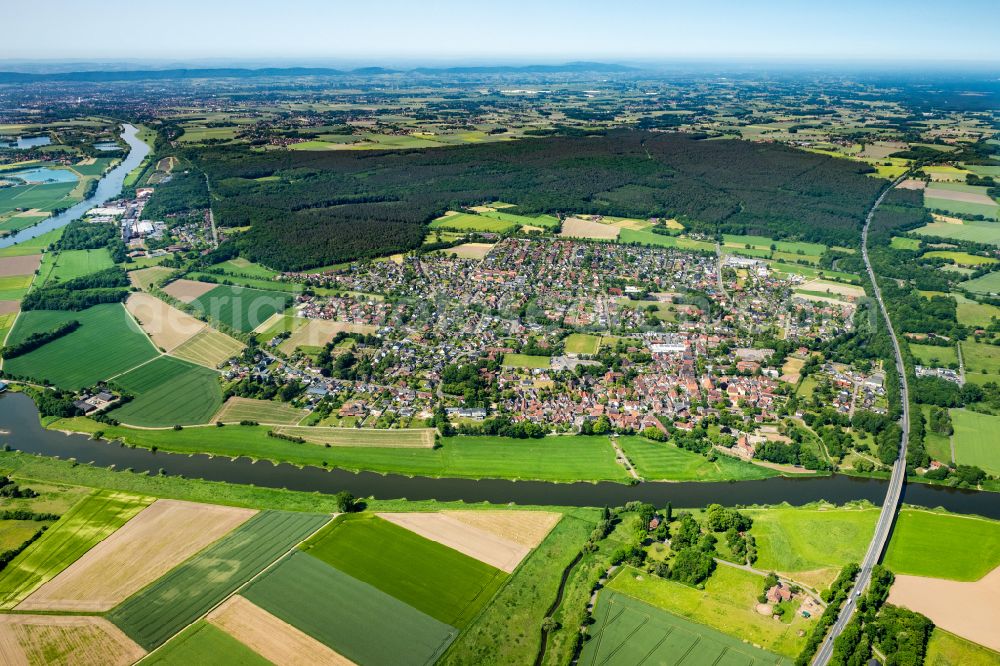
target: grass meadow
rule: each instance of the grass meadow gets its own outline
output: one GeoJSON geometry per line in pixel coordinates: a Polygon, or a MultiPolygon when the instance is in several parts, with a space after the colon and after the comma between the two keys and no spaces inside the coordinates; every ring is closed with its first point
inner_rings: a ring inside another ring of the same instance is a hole
{"type": "Polygon", "coordinates": [[[990,294],[995,294],[1000,293],[1000,272],[992,272],[977,278],[971,279],[960,284],[961,287],[975,293],[990,294]]]}
{"type": "Polygon", "coordinates": [[[1000,417],[971,411],[964,409],[951,409],[950,413],[954,430],[953,439],[957,464],[974,465],[993,475],[1000,475],[1000,417]]]}
{"type": "Polygon", "coordinates": [[[504,367],[534,369],[548,369],[550,366],[550,357],[546,356],[506,353],[503,358],[502,364],[504,367]]]}
{"type": "Polygon", "coordinates": [[[109,268],[114,265],[107,249],[103,248],[88,250],[67,250],[44,253],[37,280],[37,286],[51,286],[55,283],[61,282],[109,268]]]}
{"type": "Polygon", "coordinates": [[[0,573],[0,609],[11,609],[36,589],[66,568],[91,548],[114,532],[148,505],[153,499],[107,490],[94,492],[78,502],[35,542],[11,561],[0,573]]]}
{"type": "Polygon", "coordinates": [[[250,332],[274,314],[285,310],[291,302],[291,296],[287,293],[257,289],[239,286],[219,285],[193,301],[193,305],[205,313],[212,319],[243,332],[250,332]]]}
{"type": "Polygon", "coordinates": [[[159,427],[208,423],[222,404],[222,393],[218,373],[198,365],[168,356],[161,356],[148,363],[138,367],[116,378],[115,383],[134,396],[133,400],[112,411],[109,415],[123,423],[147,427],[159,427]]]}
{"type": "Polygon", "coordinates": [[[934,627],[928,643],[924,662],[925,666],[996,666],[1000,661],[1000,653],[962,638],[938,627],[934,627]]]}
{"type": "Polygon", "coordinates": [[[957,349],[953,346],[942,346],[915,344],[917,343],[909,343],[910,350],[918,364],[933,367],[948,367],[954,364],[957,368],[958,362],[957,349]]]}
{"type": "Polygon", "coordinates": [[[976,517],[904,508],[899,514],[885,557],[885,564],[896,573],[964,581],[976,581],[1000,564],[1000,522],[976,517]]]}
{"type": "Polygon", "coordinates": [[[518,223],[506,220],[466,213],[457,212],[434,220],[428,225],[431,230],[439,229],[444,230],[469,231],[504,233],[514,230],[523,223],[518,223]]]}
{"type": "Polygon", "coordinates": [[[964,221],[960,224],[954,224],[942,221],[935,221],[912,231],[916,234],[941,238],[973,242],[994,245],[1000,245],[1000,226],[992,222],[982,221],[964,221]]]}
{"type": "Polygon", "coordinates": [[[74,390],[84,388],[128,370],[157,356],[157,351],[146,336],[130,317],[121,303],[97,305],[79,312],[36,310],[22,313],[11,332],[9,343],[20,341],[32,333],[51,330],[62,323],[73,320],[79,321],[81,326],[76,330],[24,355],[5,361],[5,370],[11,374],[49,381],[61,388],[74,390]]]}
{"type": "Polygon", "coordinates": [[[373,586],[446,624],[459,628],[465,627],[488,602],[508,577],[504,572],[485,563],[373,515],[349,514],[338,518],[303,546],[305,552],[361,581],[373,586]]]}
{"type": "Polygon", "coordinates": [[[600,348],[602,339],[600,335],[593,335],[574,333],[566,337],[564,341],[565,349],[566,353],[582,354],[591,355],[597,354],[600,348]]]}
{"type": "Polygon", "coordinates": [[[1000,381],[1000,346],[993,345],[966,340],[959,343],[961,347],[967,380],[980,384],[992,381],[1000,381]]]}
{"type": "Polygon", "coordinates": [[[639,436],[624,436],[619,439],[619,444],[634,465],[638,473],[646,480],[669,480],[676,481],[699,480],[760,479],[778,475],[775,471],[721,455],[715,462],[710,462],[705,456],[681,449],[673,444],[655,442],[639,436]]]}

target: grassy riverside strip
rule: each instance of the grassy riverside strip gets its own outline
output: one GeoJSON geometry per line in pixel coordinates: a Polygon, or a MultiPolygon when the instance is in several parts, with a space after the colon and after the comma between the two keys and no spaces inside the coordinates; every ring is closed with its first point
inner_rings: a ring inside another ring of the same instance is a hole
{"type": "Polygon", "coordinates": [[[112,610],[107,617],[134,640],[148,650],[156,648],[187,625],[195,620],[329,520],[329,515],[265,511],[255,516],[234,531],[168,573],[112,610]]]}
{"type": "Polygon", "coordinates": [[[457,634],[457,630],[380,590],[302,552],[296,552],[246,588],[242,595],[260,607],[330,647],[338,653],[360,664],[432,664],[457,634]]]}
{"type": "Polygon", "coordinates": [[[94,546],[119,528],[153,501],[151,497],[143,497],[107,490],[100,490],[89,495],[76,504],[34,543],[16,557],[0,574],[0,609],[11,609],[41,585],[56,576],[94,546]]]}
{"type": "Polygon", "coordinates": [[[246,456],[250,458],[304,465],[436,477],[497,478],[543,480],[563,482],[607,480],[625,482],[630,478],[622,466],[615,462],[613,450],[606,437],[570,436],[523,440],[483,436],[459,436],[442,439],[440,449],[419,448],[396,449],[376,447],[325,447],[307,443],[297,443],[266,436],[269,428],[265,426],[238,426],[191,428],[180,430],[144,430],[103,424],[84,418],[53,420],[49,428],[89,433],[103,432],[105,438],[122,440],[129,444],[178,453],[203,453],[232,457],[246,456]]]}

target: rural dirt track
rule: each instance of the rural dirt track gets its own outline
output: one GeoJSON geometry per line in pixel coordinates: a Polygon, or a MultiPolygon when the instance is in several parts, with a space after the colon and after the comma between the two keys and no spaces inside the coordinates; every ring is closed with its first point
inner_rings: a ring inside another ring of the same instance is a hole
{"type": "Polygon", "coordinates": [[[40,254],[9,257],[0,258],[0,277],[31,275],[39,268],[42,257],[40,254]]]}
{"type": "Polygon", "coordinates": [[[130,639],[119,629],[104,618],[92,616],[6,615],[0,617],[0,663],[12,666],[27,666],[31,664],[61,664],[77,666],[123,666],[134,663],[147,653],[130,639]]]}
{"type": "Polygon", "coordinates": [[[127,298],[126,307],[157,347],[169,351],[184,343],[206,327],[206,324],[151,295],[141,292],[134,292],[127,298]]]}
{"type": "Polygon", "coordinates": [[[19,604],[15,610],[107,611],[113,607],[247,520],[255,514],[255,510],[159,499],[19,604]]]}
{"type": "Polygon", "coordinates": [[[918,576],[897,575],[887,602],[921,613],[929,618],[938,626],[957,635],[1000,652],[1000,593],[1000,566],[978,581],[972,582],[962,582],[918,576]]]}
{"type": "Polygon", "coordinates": [[[996,206],[997,202],[993,200],[987,195],[975,192],[969,192],[948,190],[931,187],[925,190],[925,197],[942,199],[962,202],[996,206]]]}
{"type": "Polygon", "coordinates": [[[451,548],[508,573],[512,572],[529,552],[531,548],[500,537],[492,533],[439,513],[379,513],[380,517],[398,525],[426,538],[451,548]]]}
{"type": "Polygon", "coordinates": [[[488,511],[454,510],[441,513],[465,524],[473,526],[508,540],[530,548],[538,546],[560,519],[563,515],[553,512],[529,511],[488,511]]]}
{"type": "Polygon", "coordinates": [[[586,238],[604,240],[609,240],[616,239],[620,233],[620,228],[610,225],[574,217],[570,217],[563,222],[562,229],[560,233],[560,237],[581,238],[586,238]]]}
{"type": "Polygon", "coordinates": [[[291,625],[265,611],[243,597],[236,595],[227,600],[207,616],[207,620],[278,666],[354,666],[353,662],[291,625]]]}
{"type": "Polygon", "coordinates": [[[165,286],[162,290],[169,295],[185,303],[190,303],[219,285],[216,284],[201,282],[185,279],[178,279],[165,286]]]}

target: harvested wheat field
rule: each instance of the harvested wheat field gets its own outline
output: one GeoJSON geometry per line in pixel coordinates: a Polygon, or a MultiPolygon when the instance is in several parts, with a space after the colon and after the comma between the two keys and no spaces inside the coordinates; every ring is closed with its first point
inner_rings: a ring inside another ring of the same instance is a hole
{"type": "Polygon", "coordinates": [[[298,629],[267,612],[243,597],[238,595],[230,598],[209,614],[206,620],[278,666],[350,666],[354,663],[298,629]]]}
{"type": "Polygon", "coordinates": [[[294,425],[303,419],[309,412],[303,409],[299,409],[285,403],[280,402],[231,396],[215,415],[212,419],[213,422],[234,423],[249,420],[264,424],[271,424],[294,425]]]}
{"type": "Polygon", "coordinates": [[[156,282],[173,272],[173,269],[161,266],[153,266],[147,268],[135,270],[128,273],[129,278],[132,285],[140,289],[147,290],[156,282]]]}
{"type": "Polygon", "coordinates": [[[921,613],[929,618],[939,627],[957,635],[1000,652],[1000,605],[997,601],[1000,597],[1000,566],[976,582],[960,582],[942,579],[897,574],[887,602],[921,613]]]}
{"type": "Polygon", "coordinates": [[[41,264],[42,254],[29,255],[5,257],[0,258],[0,277],[4,277],[26,275],[34,274],[41,264]]]}
{"type": "Polygon", "coordinates": [[[536,511],[489,511],[455,510],[442,513],[461,522],[494,534],[510,541],[532,548],[538,546],[562,517],[560,513],[536,511]]]}
{"type": "Polygon", "coordinates": [[[370,325],[319,319],[308,319],[305,324],[296,328],[289,338],[282,342],[277,348],[284,353],[289,354],[294,352],[297,347],[302,346],[315,347],[322,346],[333,339],[336,334],[342,331],[346,332],[370,334],[375,332],[376,328],[370,325]]]}
{"type": "Polygon", "coordinates": [[[196,281],[181,278],[174,281],[164,287],[163,291],[169,295],[185,303],[192,302],[213,289],[220,285],[196,281]]]}
{"type": "Polygon", "coordinates": [[[493,248],[494,244],[488,243],[474,243],[470,242],[461,244],[454,247],[445,249],[441,251],[444,255],[449,257],[454,254],[459,258],[466,259],[474,259],[479,260],[484,258],[489,252],[493,248]]]}
{"type": "Polygon", "coordinates": [[[921,190],[925,189],[927,185],[926,181],[914,179],[906,179],[897,185],[897,188],[900,189],[921,190]]]}
{"type": "Polygon", "coordinates": [[[996,206],[997,202],[985,194],[974,192],[958,191],[942,189],[930,187],[925,190],[925,197],[949,200],[954,201],[979,204],[990,206],[996,206]]]}
{"type": "Polygon", "coordinates": [[[446,546],[506,572],[511,573],[531,550],[531,547],[514,542],[482,529],[441,513],[378,513],[379,517],[394,523],[423,537],[446,546]]]}
{"type": "Polygon", "coordinates": [[[168,352],[182,344],[204,329],[208,325],[149,294],[142,292],[132,292],[125,303],[126,308],[152,340],[157,347],[168,352]]]}
{"type": "Polygon", "coordinates": [[[0,615],[0,663],[12,666],[58,665],[89,666],[123,666],[134,663],[147,654],[117,627],[104,618],[93,616],[9,615],[0,615]]]}
{"type": "Polygon", "coordinates": [[[15,610],[107,611],[256,514],[254,510],[171,500],[159,499],[19,604],[15,610]]]}
{"type": "Polygon", "coordinates": [[[825,292],[857,299],[865,296],[865,292],[863,288],[859,286],[817,279],[805,282],[796,288],[809,291],[825,292]]]}
{"type": "Polygon", "coordinates": [[[570,217],[563,221],[560,237],[579,238],[585,238],[603,240],[613,240],[618,238],[621,230],[619,227],[574,217],[570,217]]]}
{"type": "Polygon", "coordinates": [[[246,347],[243,343],[229,336],[210,327],[207,326],[185,342],[171,350],[170,355],[213,369],[217,368],[220,363],[240,353],[246,347]]]}

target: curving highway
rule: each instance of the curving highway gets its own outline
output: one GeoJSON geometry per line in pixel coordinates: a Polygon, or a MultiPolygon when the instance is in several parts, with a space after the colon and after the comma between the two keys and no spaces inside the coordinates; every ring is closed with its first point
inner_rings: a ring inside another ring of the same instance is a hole
{"type": "Polygon", "coordinates": [[[832,655],[834,642],[853,616],[858,598],[867,587],[870,581],[872,569],[879,561],[888,542],[894,519],[901,497],[906,474],[906,462],[907,444],[910,426],[908,386],[899,343],[887,311],[869,259],[867,244],[869,228],[876,210],[890,191],[903,179],[907,177],[908,172],[895,181],[877,199],[866,217],[862,237],[862,255],[869,278],[872,284],[875,296],[891,337],[894,348],[896,369],[899,376],[902,406],[902,440],[898,456],[893,465],[889,486],[873,536],[863,560],[857,579],[848,599],[815,656],[813,664],[817,666],[826,666],[832,655]]]}

